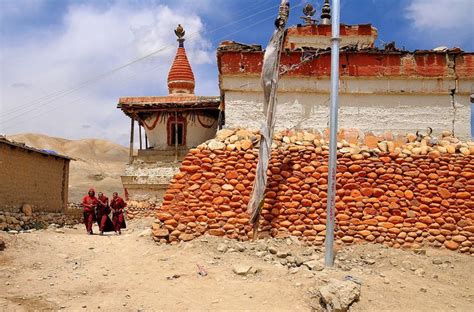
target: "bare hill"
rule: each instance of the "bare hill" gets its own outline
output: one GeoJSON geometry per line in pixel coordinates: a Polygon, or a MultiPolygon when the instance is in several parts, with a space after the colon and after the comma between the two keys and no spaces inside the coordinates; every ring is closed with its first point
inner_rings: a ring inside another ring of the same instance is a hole
{"type": "Polygon", "coordinates": [[[70,166],[69,187],[69,201],[73,202],[80,201],[82,197],[86,194],[88,188],[93,187],[98,191],[102,191],[110,197],[113,191],[122,192],[123,190],[120,177],[128,160],[128,149],[125,147],[106,140],[94,139],[71,140],[53,137],[41,134],[28,133],[9,136],[8,138],[14,141],[24,143],[29,146],[41,149],[53,150],[60,154],[66,155],[77,159],[71,162],[70,166]]]}

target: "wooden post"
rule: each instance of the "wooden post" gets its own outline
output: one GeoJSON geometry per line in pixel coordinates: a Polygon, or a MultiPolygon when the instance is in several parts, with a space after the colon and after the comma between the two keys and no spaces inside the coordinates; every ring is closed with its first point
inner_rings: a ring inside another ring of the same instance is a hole
{"type": "Polygon", "coordinates": [[[133,161],[133,152],[134,134],[134,120],[132,116],[131,120],[131,124],[130,141],[130,146],[129,163],[131,164],[133,161]]]}
{"type": "Polygon", "coordinates": [[[175,114],[175,162],[178,162],[178,113],[176,109],[175,114]]]}
{"type": "Polygon", "coordinates": [[[141,151],[142,148],[142,127],[139,122],[138,128],[139,126],[138,130],[139,128],[139,147],[141,151]]]}
{"type": "Polygon", "coordinates": [[[148,141],[146,131],[145,129],[145,148],[148,149],[148,141]]]}

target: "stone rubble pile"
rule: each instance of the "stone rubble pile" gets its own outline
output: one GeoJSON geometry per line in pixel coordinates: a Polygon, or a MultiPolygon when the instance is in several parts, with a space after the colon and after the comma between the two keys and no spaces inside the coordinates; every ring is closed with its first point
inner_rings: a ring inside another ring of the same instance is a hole
{"type": "MultiPolygon", "coordinates": [[[[388,144],[389,141],[377,141],[377,149],[341,141],[338,157],[336,210],[336,237],[339,243],[376,242],[395,247],[418,248],[423,245],[442,247],[466,253],[474,253],[474,152],[471,156],[472,142],[462,143],[446,136],[434,145],[434,138],[425,138],[411,143],[408,135],[407,142],[400,146],[388,144]],[[448,145],[438,144],[444,140],[449,141],[448,145]]],[[[152,229],[155,240],[165,242],[181,240],[187,241],[204,234],[247,240],[252,234],[247,207],[255,175],[258,153],[256,145],[259,139],[258,134],[245,130],[225,130],[218,131],[216,138],[190,151],[183,161],[179,173],[175,175],[156,214],[157,218],[152,229]]],[[[295,236],[309,244],[322,245],[325,235],[327,186],[328,168],[328,149],[315,134],[304,132],[285,133],[289,135],[276,134],[275,138],[281,137],[281,141],[275,140],[268,172],[268,181],[260,227],[264,235],[275,237],[295,236]]]]}
{"type": "MultiPolygon", "coordinates": [[[[441,139],[433,136],[410,133],[406,135],[395,135],[388,133],[378,136],[371,133],[363,133],[354,129],[341,130],[338,135],[338,152],[346,156],[359,155],[363,156],[354,156],[354,158],[367,157],[389,153],[402,158],[414,155],[431,155],[433,158],[445,153],[452,154],[460,153],[465,156],[474,155],[474,142],[471,141],[463,142],[452,136],[452,133],[448,131],[443,131],[441,135],[441,139]]],[[[222,129],[217,133],[215,138],[207,141],[199,146],[198,149],[223,150],[248,150],[258,146],[260,138],[259,132],[242,129],[222,129]]],[[[324,150],[329,150],[328,131],[326,131],[322,134],[317,132],[286,130],[278,132],[274,134],[272,148],[286,149],[291,147],[300,146],[302,150],[306,146],[314,146],[316,152],[321,152],[324,150]]]]}

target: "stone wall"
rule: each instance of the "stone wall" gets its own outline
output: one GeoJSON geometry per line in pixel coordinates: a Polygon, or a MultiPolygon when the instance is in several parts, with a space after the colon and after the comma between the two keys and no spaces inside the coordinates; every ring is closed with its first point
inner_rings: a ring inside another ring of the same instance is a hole
{"type": "MultiPolygon", "coordinates": [[[[410,134],[401,147],[399,141],[382,140],[375,141],[376,149],[342,140],[339,144],[336,209],[336,236],[339,243],[370,242],[382,243],[396,247],[417,247],[421,245],[444,246],[449,249],[473,254],[474,229],[474,142],[463,143],[447,136],[436,142],[442,145],[433,145],[434,139],[426,137],[418,142],[410,134]]],[[[217,138],[191,150],[184,160],[180,172],[173,178],[165,196],[163,204],[157,211],[153,231],[155,239],[162,241],[189,240],[205,233],[247,241],[252,234],[247,208],[257,162],[257,147],[258,135],[244,130],[236,131],[224,130],[217,133],[217,138]]],[[[260,226],[263,235],[278,237],[293,235],[311,244],[321,245],[324,241],[326,217],[327,175],[328,146],[326,140],[316,133],[297,133],[285,132],[275,134],[265,201],[260,226]]]]}
{"type": "Polygon", "coordinates": [[[77,224],[82,222],[82,210],[75,210],[67,209],[62,213],[32,212],[30,211],[26,213],[22,212],[8,212],[0,211],[0,231],[11,231],[9,230],[17,231],[35,229],[40,229],[48,227],[51,224],[55,224],[59,226],[72,225],[77,224]]]}
{"type": "Polygon", "coordinates": [[[144,201],[128,200],[126,210],[126,218],[130,220],[150,217],[154,217],[156,213],[156,207],[161,205],[160,201],[154,201],[156,200],[148,201],[144,201]]]}

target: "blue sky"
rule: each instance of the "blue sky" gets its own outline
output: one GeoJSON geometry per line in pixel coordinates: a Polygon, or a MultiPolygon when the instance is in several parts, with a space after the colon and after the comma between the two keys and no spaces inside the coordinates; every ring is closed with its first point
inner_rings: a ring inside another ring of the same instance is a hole
{"type": "MultiPolygon", "coordinates": [[[[177,46],[173,30],[179,22],[186,28],[188,40],[185,44],[197,80],[196,93],[200,95],[218,95],[215,49],[220,41],[229,40],[266,45],[273,29],[272,22],[277,10],[279,0],[103,0],[0,0],[0,133],[38,132],[68,138],[98,137],[126,144],[129,124],[127,118],[115,108],[118,96],[167,95],[166,76],[177,46]],[[145,60],[85,85],[81,83],[138,58],[160,49],[164,50],[145,60]]],[[[474,51],[474,0],[341,0],[341,22],[348,24],[371,23],[379,30],[378,45],[392,41],[409,50],[433,48],[439,46],[458,46],[467,51],[474,51]]],[[[293,1],[289,25],[300,23],[301,7],[306,1],[293,1]]],[[[323,0],[312,1],[319,13],[323,0]]]]}

